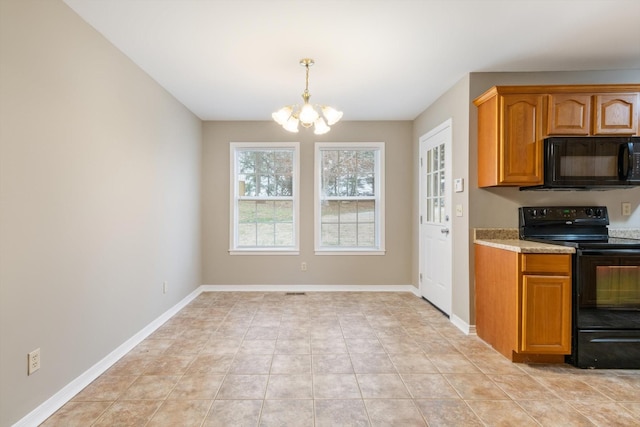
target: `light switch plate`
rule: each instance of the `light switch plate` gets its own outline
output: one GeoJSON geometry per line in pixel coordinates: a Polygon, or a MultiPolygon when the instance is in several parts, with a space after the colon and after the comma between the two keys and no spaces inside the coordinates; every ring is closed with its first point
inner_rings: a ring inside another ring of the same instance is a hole
{"type": "Polygon", "coordinates": [[[463,178],[458,178],[454,180],[454,191],[457,192],[463,192],[464,190],[464,182],[463,178]]]}
{"type": "Polygon", "coordinates": [[[463,215],[463,205],[461,204],[456,204],[455,209],[455,213],[457,217],[462,217],[463,215]]]}

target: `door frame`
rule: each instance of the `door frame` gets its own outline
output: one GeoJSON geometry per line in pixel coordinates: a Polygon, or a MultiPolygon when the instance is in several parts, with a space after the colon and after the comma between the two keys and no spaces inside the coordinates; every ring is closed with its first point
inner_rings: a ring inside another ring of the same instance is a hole
{"type": "Polygon", "coordinates": [[[449,287],[451,291],[449,313],[447,313],[438,307],[435,307],[451,318],[453,303],[453,237],[455,233],[453,227],[454,222],[452,217],[453,213],[452,205],[453,201],[452,155],[453,147],[453,135],[452,118],[449,118],[426,133],[419,137],[418,154],[418,228],[419,232],[418,251],[419,262],[418,269],[418,287],[419,295],[426,300],[423,295],[423,273],[425,270],[425,265],[424,240],[422,230],[422,217],[425,215],[422,195],[425,190],[423,182],[423,177],[422,154],[427,141],[435,135],[443,131],[447,132],[447,138],[448,150],[445,161],[445,188],[446,198],[448,205],[447,209],[450,220],[448,223],[450,244],[448,256],[449,262],[449,278],[450,282],[449,287]]]}

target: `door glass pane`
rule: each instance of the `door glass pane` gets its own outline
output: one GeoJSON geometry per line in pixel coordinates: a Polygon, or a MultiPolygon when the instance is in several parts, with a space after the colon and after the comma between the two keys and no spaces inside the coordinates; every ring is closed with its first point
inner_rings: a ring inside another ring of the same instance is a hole
{"type": "Polygon", "coordinates": [[[426,199],[426,221],[434,223],[440,223],[444,222],[445,214],[445,156],[444,143],[427,151],[426,156],[426,169],[425,173],[426,177],[425,183],[426,191],[425,197],[426,199]]]}

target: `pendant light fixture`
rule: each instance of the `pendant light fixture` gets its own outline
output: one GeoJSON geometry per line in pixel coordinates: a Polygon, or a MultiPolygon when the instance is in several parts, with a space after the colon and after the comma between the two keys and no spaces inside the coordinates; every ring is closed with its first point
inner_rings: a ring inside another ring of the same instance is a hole
{"type": "Polygon", "coordinates": [[[343,113],[329,106],[313,105],[309,103],[310,94],[308,90],[309,76],[309,67],[314,64],[314,60],[310,58],[304,58],[299,61],[300,65],[305,67],[306,71],[305,89],[302,96],[304,102],[302,106],[297,105],[291,105],[283,107],[272,114],[272,118],[287,131],[297,133],[299,124],[306,128],[314,126],[314,133],[318,135],[326,133],[330,130],[330,126],[338,122],[341,118],[343,113]]]}

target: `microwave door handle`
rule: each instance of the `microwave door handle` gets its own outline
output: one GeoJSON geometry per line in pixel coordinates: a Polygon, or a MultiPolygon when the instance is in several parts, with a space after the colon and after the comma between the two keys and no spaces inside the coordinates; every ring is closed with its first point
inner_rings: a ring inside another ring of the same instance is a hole
{"type": "Polygon", "coordinates": [[[618,159],[618,174],[620,179],[626,181],[632,173],[633,169],[633,143],[629,142],[630,143],[624,143],[620,145],[618,159]]]}

